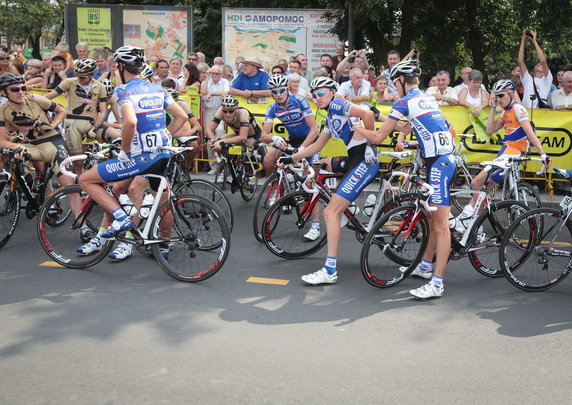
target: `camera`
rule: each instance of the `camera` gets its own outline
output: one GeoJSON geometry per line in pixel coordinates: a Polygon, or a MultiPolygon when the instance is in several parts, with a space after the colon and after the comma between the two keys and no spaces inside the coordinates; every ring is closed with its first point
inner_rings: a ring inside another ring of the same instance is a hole
{"type": "Polygon", "coordinates": [[[532,29],[526,29],[525,34],[527,37],[532,38],[533,38],[532,33],[532,31],[535,31],[532,29]]]}

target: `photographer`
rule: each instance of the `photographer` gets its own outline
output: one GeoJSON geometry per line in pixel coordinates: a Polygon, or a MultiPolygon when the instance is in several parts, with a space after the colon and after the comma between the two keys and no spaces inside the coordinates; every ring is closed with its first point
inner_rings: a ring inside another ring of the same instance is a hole
{"type": "Polygon", "coordinates": [[[520,71],[520,75],[524,88],[522,103],[526,108],[549,108],[547,103],[548,95],[550,91],[553,78],[548,66],[545,56],[537,41],[537,32],[533,29],[525,29],[523,31],[518,56],[518,63],[520,71]],[[525,44],[527,40],[531,40],[536,50],[540,62],[534,66],[532,76],[528,71],[524,61],[524,56],[525,44]]]}

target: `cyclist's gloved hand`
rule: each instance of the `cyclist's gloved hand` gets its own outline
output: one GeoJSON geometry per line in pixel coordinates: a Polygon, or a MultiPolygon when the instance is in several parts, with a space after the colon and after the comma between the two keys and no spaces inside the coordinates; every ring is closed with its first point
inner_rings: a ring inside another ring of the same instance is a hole
{"type": "Polygon", "coordinates": [[[30,160],[31,158],[31,156],[27,149],[23,147],[21,147],[16,150],[14,155],[17,159],[24,160],[30,160]]]}
{"type": "Polygon", "coordinates": [[[282,137],[278,135],[274,135],[273,137],[272,135],[272,140],[275,146],[281,149],[285,148],[287,145],[285,141],[282,137]]]}
{"type": "Polygon", "coordinates": [[[123,150],[121,150],[118,155],[117,158],[120,162],[127,162],[131,161],[131,159],[127,153],[123,150]]]}
{"type": "Polygon", "coordinates": [[[544,165],[548,168],[550,167],[551,163],[551,159],[548,155],[544,153],[544,154],[540,155],[542,156],[540,157],[544,165]]]}
{"type": "Polygon", "coordinates": [[[97,138],[96,129],[92,127],[86,134],[86,138],[90,141],[92,141],[96,139],[97,138]]]}
{"type": "Polygon", "coordinates": [[[282,156],[278,159],[278,163],[286,165],[286,164],[290,164],[293,163],[293,159],[292,156],[282,156]]]}
{"type": "Polygon", "coordinates": [[[369,145],[366,148],[364,156],[366,163],[371,165],[376,163],[378,159],[377,151],[373,146],[369,145]]]}
{"type": "Polygon", "coordinates": [[[211,149],[219,150],[223,148],[225,146],[225,142],[223,140],[219,140],[217,141],[212,141],[211,144],[211,149]]]}

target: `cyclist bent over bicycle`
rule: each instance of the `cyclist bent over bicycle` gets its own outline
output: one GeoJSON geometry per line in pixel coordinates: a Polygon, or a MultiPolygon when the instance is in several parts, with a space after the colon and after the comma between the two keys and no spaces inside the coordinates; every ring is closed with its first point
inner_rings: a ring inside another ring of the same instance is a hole
{"type": "MultiPolygon", "coordinates": [[[[129,46],[125,46],[115,50],[114,59],[118,64],[118,69],[124,84],[116,88],[114,95],[119,105],[122,118],[122,138],[121,151],[117,159],[113,159],[102,163],[82,174],[79,179],[82,189],[106,210],[112,213],[115,219],[109,228],[99,236],[106,238],[111,237],[120,232],[130,229],[133,225],[129,216],[121,209],[119,203],[102,187],[105,183],[145,174],[159,174],[165,171],[170,153],[158,151],[159,147],[169,145],[171,138],[170,133],[176,133],[186,121],[186,116],[181,107],[177,105],[164,89],[158,85],[152,84],[141,79],[140,72],[145,61],[143,49],[129,46]],[[166,111],[170,113],[173,117],[168,129],[164,128],[166,111]]],[[[150,187],[156,192],[159,185],[158,179],[150,179],[150,187]]]]}

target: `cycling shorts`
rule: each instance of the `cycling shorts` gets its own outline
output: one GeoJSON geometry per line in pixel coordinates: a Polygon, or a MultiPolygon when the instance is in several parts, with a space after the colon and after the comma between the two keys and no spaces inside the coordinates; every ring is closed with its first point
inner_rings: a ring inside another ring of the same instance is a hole
{"type": "MultiPolygon", "coordinates": [[[[112,159],[97,165],[98,175],[107,182],[112,182],[121,180],[139,175],[150,174],[163,174],[167,166],[169,158],[172,155],[168,152],[163,152],[156,154],[149,152],[145,152],[136,156],[129,162],[121,162],[117,159],[112,159]]],[[[157,191],[160,183],[160,179],[149,177],[150,186],[153,191],[157,191]]]]}
{"type": "Polygon", "coordinates": [[[93,120],[86,118],[85,119],[81,118],[76,119],[74,118],[66,118],[64,122],[64,129],[69,151],[73,153],[74,152],[82,152],[82,142],[83,138],[92,127],[93,125],[93,120]]]}
{"type": "Polygon", "coordinates": [[[456,170],[456,159],[454,155],[451,154],[447,154],[424,159],[427,167],[429,184],[434,187],[434,192],[429,199],[429,203],[435,205],[450,206],[450,200],[449,187],[456,170]]]}
{"type": "Polygon", "coordinates": [[[59,168],[59,164],[69,156],[65,142],[59,135],[57,136],[43,139],[30,143],[21,144],[22,147],[26,148],[31,155],[33,161],[41,161],[47,163],[52,163],[52,170],[57,176],[61,175],[59,168]]]}
{"type": "MultiPolygon", "coordinates": [[[[357,198],[360,193],[370,182],[374,180],[379,170],[380,165],[377,159],[374,164],[367,164],[364,157],[366,147],[373,147],[366,144],[365,142],[348,150],[347,173],[342,179],[337,189],[336,193],[350,202],[352,202],[357,198]]],[[[333,165],[333,158],[332,160],[332,167],[333,165]]]]}
{"type": "MultiPolygon", "coordinates": [[[[493,160],[496,162],[500,162],[505,161],[511,158],[517,158],[521,157],[520,151],[514,148],[507,147],[507,145],[504,145],[499,152],[498,156],[493,160]]],[[[505,169],[498,169],[493,172],[490,178],[493,181],[498,184],[504,178],[505,169]]],[[[487,166],[483,169],[488,173],[492,168],[491,166],[487,166]]]]}

